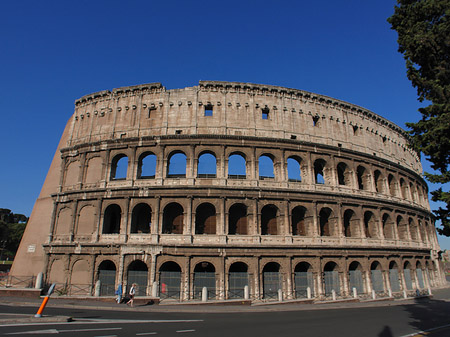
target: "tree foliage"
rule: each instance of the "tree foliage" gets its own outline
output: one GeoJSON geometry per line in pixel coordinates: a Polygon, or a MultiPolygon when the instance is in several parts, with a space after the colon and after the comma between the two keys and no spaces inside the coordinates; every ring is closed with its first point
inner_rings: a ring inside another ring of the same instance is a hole
{"type": "Polygon", "coordinates": [[[433,201],[440,201],[446,203],[446,208],[440,207],[434,211],[437,219],[441,220],[443,228],[439,229],[439,233],[450,236],[450,193],[443,190],[444,184],[450,182],[449,166],[450,162],[450,41],[450,0],[398,0],[394,13],[388,20],[392,28],[397,31],[398,35],[399,52],[403,54],[406,64],[408,78],[417,91],[419,101],[432,102],[428,106],[418,109],[422,115],[421,120],[415,123],[407,123],[412,137],[413,145],[417,150],[422,151],[430,162],[435,173],[425,173],[426,177],[430,182],[443,185],[438,190],[431,192],[433,201]]]}
{"type": "Polygon", "coordinates": [[[13,259],[17,250],[28,220],[28,219],[25,215],[12,213],[9,209],[0,209],[0,246],[1,254],[2,258],[8,257],[13,259]]]}

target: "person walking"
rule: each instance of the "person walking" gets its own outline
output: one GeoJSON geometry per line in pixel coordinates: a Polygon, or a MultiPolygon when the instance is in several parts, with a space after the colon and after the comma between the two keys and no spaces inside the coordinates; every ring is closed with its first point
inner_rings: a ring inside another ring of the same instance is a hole
{"type": "Polygon", "coordinates": [[[120,304],[122,300],[122,296],[123,292],[122,288],[122,284],[120,283],[118,286],[117,290],[116,291],[117,298],[116,299],[117,303],[120,304]]]}
{"type": "Polygon", "coordinates": [[[136,291],[136,283],[133,283],[129,291],[129,294],[130,298],[128,302],[126,304],[131,306],[132,307],[133,307],[134,299],[136,291]]]}

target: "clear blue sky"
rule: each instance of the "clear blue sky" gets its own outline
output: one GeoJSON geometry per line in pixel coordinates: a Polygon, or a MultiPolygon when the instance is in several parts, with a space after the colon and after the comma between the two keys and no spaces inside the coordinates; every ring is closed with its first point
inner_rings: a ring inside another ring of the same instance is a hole
{"type": "MultiPolygon", "coordinates": [[[[29,215],[40,190],[65,124],[73,112],[74,100],[88,93],[125,86],[159,81],[169,89],[197,85],[199,80],[235,81],[277,85],[310,91],[340,99],[365,107],[403,127],[407,121],[415,121],[420,118],[415,90],[406,78],[403,58],[397,51],[397,35],[385,20],[393,13],[394,0],[372,1],[351,0],[293,1],[202,1],[175,0],[169,1],[26,1],[3,1],[0,13],[0,138],[2,149],[0,168],[0,208],[10,208],[13,212],[29,215]]],[[[450,239],[440,239],[442,248],[450,249],[450,239]]]]}

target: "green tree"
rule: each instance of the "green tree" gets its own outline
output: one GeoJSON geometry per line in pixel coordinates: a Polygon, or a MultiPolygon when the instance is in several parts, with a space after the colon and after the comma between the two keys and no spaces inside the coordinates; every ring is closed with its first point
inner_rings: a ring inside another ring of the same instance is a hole
{"type": "Polygon", "coordinates": [[[16,214],[12,213],[10,209],[0,209],[0,249],[1,251],[0,256],[3,258],[8,257],[13,258],[17,250],[28,220],[28,218],[21,214],[16,214]]]}
{"type": "Polygon", "coordinates": [[[422,115],[421,120],[415,123],[407,123],[412,140],[415,149],[424,153],[426,158],[431,162],[434,173],[425,173],[426,179],[433,183],[442,185],[436,190],[431,192],[433,201],[446,203],[446,208],[440,207],[434,211],[436,218],[441,221],[442,227],[437,230],[442,234],[450,237],[450,192],[444,190],[450,181],[450,49],[450,0],[397,0],[394,14],[388,19],[392,29],[397,30],[398,36],[399,52],[402,53],[406,62],[407,76],[417,90],[419,102],[432,102],[427,106],[418,110],[422,115]]]}

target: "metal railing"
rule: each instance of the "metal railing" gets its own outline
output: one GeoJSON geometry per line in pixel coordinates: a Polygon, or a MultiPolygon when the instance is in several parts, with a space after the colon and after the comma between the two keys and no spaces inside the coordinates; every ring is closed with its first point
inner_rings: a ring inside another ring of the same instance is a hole
{"type": "Polygon", "coordinates": [[[27,288],[33,288],[35,284],[36,277],[34,276],[14,276],[7,274],[2,277],[1,275],[0,278],[0,287],[8,287],[27,288]]]}

